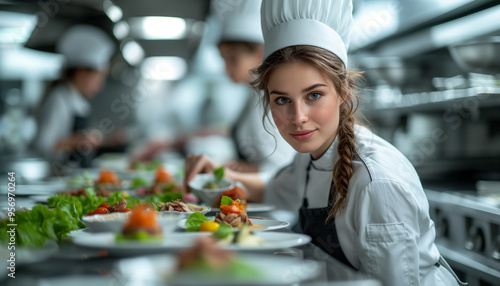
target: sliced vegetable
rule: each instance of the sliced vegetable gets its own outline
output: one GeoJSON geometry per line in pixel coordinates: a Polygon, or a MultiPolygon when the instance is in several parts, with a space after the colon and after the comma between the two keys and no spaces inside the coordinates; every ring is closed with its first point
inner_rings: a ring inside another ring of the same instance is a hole
{"type": "Polygon", "coordinates": [[[220,212],[225,215],[232,213],[236,214],[245,213],[244,208],[244,207],[239,200],[235,200],[230,203],[230,205],[223,205],[221,204],[220,208],[220,212]]]}
{"type": "Polygon", "coordinates": [[[215,232],[219,229],[220,225],[219,223],[210,221],[208,222],[203,222],[200,226],[198,230],[198,231],[207,232],[215,232]]]}

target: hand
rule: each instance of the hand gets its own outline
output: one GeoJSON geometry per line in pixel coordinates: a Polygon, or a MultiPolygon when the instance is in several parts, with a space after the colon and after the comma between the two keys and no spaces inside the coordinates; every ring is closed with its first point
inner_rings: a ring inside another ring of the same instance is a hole
{"type": "Polygon", "coordinates": [[[186,190],[189,190],[188,184],[194,177],[196,175],[200,173],[212,173],[218,166],[211,160],[205,155],[192,154],[187,156],[185,162],[185,180],[184,182],[186,190]]]}
{"type": "Polygon", "coordinates": [[[55,143],[54,150],[75,150],[79,148],[89,148],[92,150],[94,150],[101,146],[103,142],[102,138],[102,134],[99,130],[95,129],[85,129],[87,130],[79,131],[75,132],[69,136],[65,138],[60,139],[55,143]]]}

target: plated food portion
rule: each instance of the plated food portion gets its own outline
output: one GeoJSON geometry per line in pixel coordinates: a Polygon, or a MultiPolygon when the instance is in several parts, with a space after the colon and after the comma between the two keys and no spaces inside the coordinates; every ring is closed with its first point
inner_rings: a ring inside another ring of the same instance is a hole
{"type": "Polygon", "coordinates": [[[248,216],[243,206],[239,200],[234,201],[230,198],[225,196],[221,200],[221,209],[213,218],[209,218],[200,213],[193,213],[186,219],[179,221],[179,228],[185,229],[187,232],[198,231],[210,231],[215,232],[222,226],[226,226],[232,229],[241,229],[247,227],[253,231],[258,231],[278,229],[285,228],[289,226],[288,222],[259,218],[255,218],[256,223],[248,216]]]}
{"type": "Polygon", "coordinates": [[[121,233],[116,237],[117,241],[135,240],[136,241],[149,242],[163,239],[163,232],[161,227],[158,221],[158,215],[155,210],[151,207],[146,205],[140,205],[135,207],[133,211],[131,212],[121,230],[121,233]]]}
{"type": "Polygon", "coordinates": [[[138,195],[151,195],[168,192],[174,192],[185,193],[184,189],[164,167],[160,165],[156,168],[153,180],[150,184],[145,180],[141,180],[140,178],[136,178],[132,181],[135,183],[131,186],[136,189],[138,195]]]}
{"type": "Polygon", "coordinates": [[[163,285],[167,283],[171,285],[197,286],[202,285],[294,285],[303,281],[312,279],[318,276],[321,270],[320,263],[316,261],[271,255],[240,253],[231,250],[223,249],[214,244],[212,240],[207,237],[194,239],[191,247],[176,254],[161,254],[153,256],[122,259],[113,267],[113,271],[128,281],[135,281],[141,284],[163,285]],[[147,276],[143,275],[143,268],[145,264],[149,265],[147,276]]]}

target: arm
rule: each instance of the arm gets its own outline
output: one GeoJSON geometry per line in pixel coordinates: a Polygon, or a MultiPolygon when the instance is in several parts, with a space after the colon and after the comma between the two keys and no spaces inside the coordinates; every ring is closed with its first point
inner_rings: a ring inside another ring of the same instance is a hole
{"type": "Polygon", "coordinates": [[[59,96],[51,94],[43,104],[40,110],[40,115],[38,119],[38,131],[37,136],[34,142],[36,149],[38,150],[46,156],[50,156],[54,154],[55,148],[58,140],[71,133],[70,127],[71,121],[71,115],[68,110],[63,99],[59,96]]]}
{"type": "Polygon", "coordinates": [[[419,250],[419,244],[420,230],[419,223],[422,213],[421,204],[413,193],[422,190],[412,190],[401,183],[389,180],[377,180],[370,183],[357,197],[355,221],[357,234],[356,248],[359,249],[360,271],[370,274],[381,280],[384,285],[420,285],[419,270],[420,255],[419,250]]]}

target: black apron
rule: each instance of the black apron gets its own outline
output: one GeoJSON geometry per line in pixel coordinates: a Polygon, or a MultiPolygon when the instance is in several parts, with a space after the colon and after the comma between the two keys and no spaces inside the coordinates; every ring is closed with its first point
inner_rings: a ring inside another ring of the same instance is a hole
{"type": "MultiPolygon", "coordinates": [[[[243,148],[238,139],[237,134],[238,129],[241,127],[242,122],[246,119],[247,119],[248,115],[251,111],[251,108],[255,108],[252,104],[253,101],[252,98],[248,98],[247,102],[245,104],[241,113],[235,122],[231,129],[231,136],[234,142],[239,160],[246,161],[250,161],[247,155],[246,155],[242,152],[243,148]]],[[[254,94],[250,94],[249,96],[255,96],[254,94]]]]}
{"type": "MultiPolygon", "coordinates": [[[[67,160],[66,164],[70,166],[75,166],[82,168],[87,168],[91,167],[91,162],[95,155],[95,151],[81,150],[74,150],[67,156],[67,160]]],[[[75,115],[73,121],[73,125],[72,132],[80,132],[86,129],[90,126],[90,120],[89,116],[85,117],[75,115]]]]}
{"type": "MultiPolygon", "coordinates": [[[[328,202],[328,206],[323,208],[316,208],[312,209],[308,208],[308,201],[306,196],[309,177],[310,163],[307,169],[304,196],[302,206],[299,211],[299,223],[303,233],[304,233],[312,237],[312,243],[319,247],[335,259],[356,270],[347,259],[340,245],[335,225],[335,218],[330,219],[330,221],[325,224],[329,212],[331,207],[332,196],[332,191],[330,191],[328,202]]],[[[330,189],[334,189],[333,180],[330,189]]]]}

